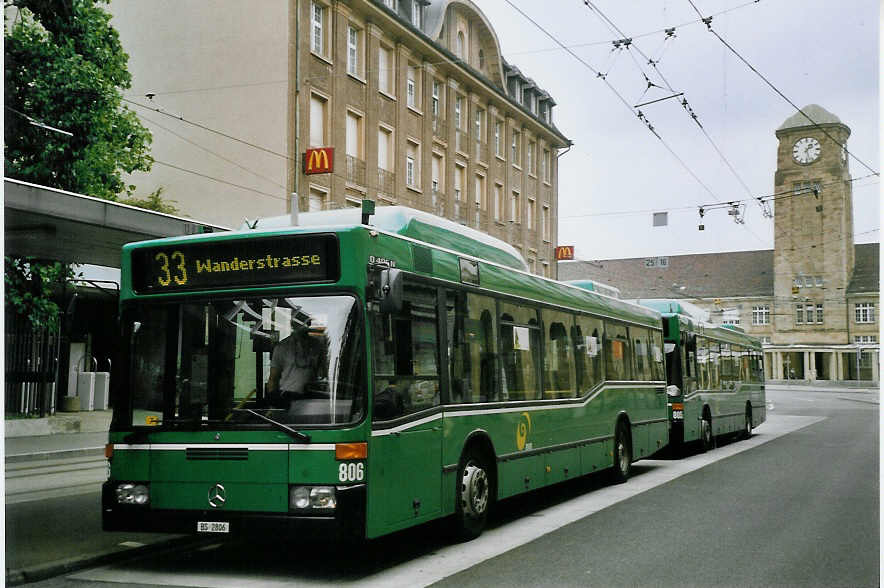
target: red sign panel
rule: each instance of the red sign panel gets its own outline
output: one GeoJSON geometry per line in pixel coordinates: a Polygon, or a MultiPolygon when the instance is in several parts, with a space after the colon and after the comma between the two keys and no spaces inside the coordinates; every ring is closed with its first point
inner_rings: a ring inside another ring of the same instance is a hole
{"type": "Polygon", "coordinates": [[[557,246],[555,249],[555,257],[557,261],[566,260],[574,260],[574,246],[557,246]]]}
{"type": "Polygon", "coordinates": [[[308,175],[312,174],[329,173],[333,172],[333,167],[334,147],[325,147],[323,148],[307,149],[304,155],[304,173],[308,175]]]}

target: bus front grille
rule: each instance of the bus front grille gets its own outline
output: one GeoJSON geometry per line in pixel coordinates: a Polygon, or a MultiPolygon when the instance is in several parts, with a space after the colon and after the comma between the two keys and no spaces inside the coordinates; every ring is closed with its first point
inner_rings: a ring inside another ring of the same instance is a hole
{"type": "Polygon", "coordinates": [[[186,460],[248,460],[248,448],[186,448],[186,460]]]}

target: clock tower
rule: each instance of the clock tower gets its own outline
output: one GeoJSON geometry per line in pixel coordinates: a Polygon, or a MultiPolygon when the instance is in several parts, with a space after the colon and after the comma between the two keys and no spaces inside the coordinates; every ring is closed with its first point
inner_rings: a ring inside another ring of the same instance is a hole
{"type": "Polygon", "coordinates": [[[854,253],[851,186],[845,145],[851,131],[839,118],[816,104],[802,108],[806,116],[800,112],[788,118],[776,131],[778,147],[774,189],[776,196],[774,207],[774,317],[773,344],[847,344],[846,290],[854,268],[854,253]]]}

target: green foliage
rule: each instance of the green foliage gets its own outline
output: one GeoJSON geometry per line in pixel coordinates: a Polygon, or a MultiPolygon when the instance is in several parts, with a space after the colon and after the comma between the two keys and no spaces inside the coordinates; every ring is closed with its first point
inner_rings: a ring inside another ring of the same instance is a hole
{"type": "Polygon", "coordinates": [[[149,151],[151,136],[134,113],[122,104],[121,90],[131,87],[131,77],[127,69],[128,55],[124,52],[117,31],[110,26],[111,15],[97,5],[108,0],[13,0],[6,5],[20,8],[21,12],[4,29],[5,55],[5,175],[26,181],[113,200],[126,189],[121,172],[148,171],[152,163],[149,151]],[[72,133],[72,137],[33,125],[23,116],[72,133]]]}
{"type": "Polygon", "coordinates": [[[160,187],[145,198],[133,197],[120,200],[121,203],[167,214],[177,214],[181,211],[173,204],[177,201],[170,201],[164,200],[161,196],[164,188],[160,187]]]}
{"type": "Polygon", "coordinates": [[[54,301],[56,289],[75,277],[73,269],[68,265],[58,261],[42,262],[27,258],[17,258],[6,256],[4,277],[5,281],[5,305],[15,313],[26,318],[34,329],[48,328],[52,332],[58,332],[60,311],[58,304],[54,301]]]}

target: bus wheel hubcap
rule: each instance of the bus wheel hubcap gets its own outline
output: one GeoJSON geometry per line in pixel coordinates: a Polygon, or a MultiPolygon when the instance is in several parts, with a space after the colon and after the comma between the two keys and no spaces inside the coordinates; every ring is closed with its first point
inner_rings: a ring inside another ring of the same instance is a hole
{"type": "Polygon", "coordinates": [[[472,463],[466,466],[464,470],[461,488],[461,500],[463,512],[473,517],[479,517],[483,515],[487,507],[488,502],[489,488],[487,476],[484,470],[472,463]]]}
{"type": "Polygon", "coordinates": [[[629,457],[627,453],[627,448],[623,442],[618,442],[619,464],[621,472],[626,473],[628,469],[629,465],[629,457]]]}

